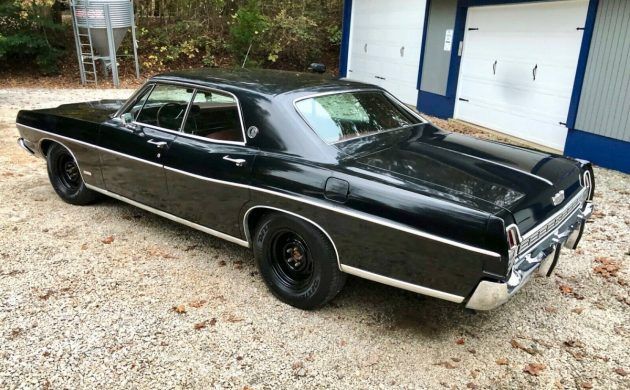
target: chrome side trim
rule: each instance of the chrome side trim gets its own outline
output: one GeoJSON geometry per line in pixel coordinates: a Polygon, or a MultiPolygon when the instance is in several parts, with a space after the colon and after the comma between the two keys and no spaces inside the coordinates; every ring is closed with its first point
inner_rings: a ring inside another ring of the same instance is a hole
{"type": "MultiPolygon", "coordinates": [[[[165,169],[202,180],[230,186],[246,188],[251,190],[285,198],[318,207],[366,221],[370,222],[414,235],[443,243],[455,247],[493,257],[500,258],[500,254],[495,252],[473,246],[438,236],[395,222],[393,222],[381,217],[377,217],[361,212],[345,209],[335,205],[331,205],[323,202],[299,197],[284,193],[259,187],[213,179],[197,175],[166,166],[163,166],[165,169]]],[[[149,163],[156,164],[151,162],[108,149],[45,131],[27,126],[17,124],[21,126],[37,131],[84,145],[93,147],[97,149],[128,157],[149,163]]]]}
{"type": "Polygon", "coordinates": [[[346,265],[341,265],[341,271],[366,279],[399,288],[421,294],[445,300],[456,303],[460,303],[464,301],[464,297],[429,288],[394,279],[346,265]]]}
{"type": "Polygon", "coordinates": [[[268,209],[291,215],[297,218],[299,218],[311,224],[321,231],[329,240],[331,243],[335,252],[339,269],[342,270],[342,265],[340,262],[340,258],[339,253],[335,244],[332,238],[325,229],[318,224],[311,220],[305,217],[295,213],[282,209],[274,207],[268,206],[253,206],[246,211],[243,218],[243,227],[245,231],[245,235],[248,243],[253,246],[252,240],[251,233],[248,228],[248,218],[252,210],[257,209],[268,209]]]}
{"type": "Polygon", "coordinates": [[[90,189],[129,204],[168,219],[201,231],[233,243],[249,248],[249,243],[241,239],[206,227],[165,212],[127,198],[98,187],[85,183],[85,186],[90,189]]]}

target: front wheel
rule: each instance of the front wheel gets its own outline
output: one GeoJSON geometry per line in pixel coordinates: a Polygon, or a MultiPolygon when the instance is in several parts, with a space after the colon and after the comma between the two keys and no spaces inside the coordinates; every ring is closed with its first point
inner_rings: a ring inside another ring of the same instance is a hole
{"type": "Polygon", "coordinates": [[[274,213],[265,216],[258,225],[254,236],[253,245],[254,253],[259,270],[269,288],[275,296],[285,303],[301,309],[315,309],[327,303],[337,295],[345,283],[346,275],[339,270],[336,253],[332,244],[329,240],[321,231],[305,221],[285,214],[274,213]]]}
{"type": "Polygon", "coordinates": [[[94,202],[99,198],[99,194],[87,188],[82,179],[78,164],[72,154],[64,147],[58,144],[53,144],[49,149],[46,157],[47,163],[47,168],[49,179],[56,193],[66,202],[75,205],[86,205],[94,202]]]}

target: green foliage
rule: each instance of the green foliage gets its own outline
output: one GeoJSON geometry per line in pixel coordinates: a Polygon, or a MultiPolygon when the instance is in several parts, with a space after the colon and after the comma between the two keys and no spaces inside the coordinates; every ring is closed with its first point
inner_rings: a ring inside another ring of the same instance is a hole
{"type": "Polygon", "coordinates": [[[0,61],[7,63],[10,59],[12,63],[20,62],[33,63],[42,73],[54,73],[58,71],[57,62],[64,51],[50,43],[57,41],[57,37],[63,34],[63,27],[53,23],[49,11],[51,6],[35,2],[5,2],[0,5],[0,61]]]}
{"type": "Polygon", "coordinates": [[[239,62],[244,58],[256,39],[267,29],[269,23],[267,17],[261,14],[260,9],[260,5],[258,0],[249,0],[246,4],[240,7],[236,13],[232,17],[229,30],[230,40],[230,48],[232,52],[236,57],[239,62]]]}

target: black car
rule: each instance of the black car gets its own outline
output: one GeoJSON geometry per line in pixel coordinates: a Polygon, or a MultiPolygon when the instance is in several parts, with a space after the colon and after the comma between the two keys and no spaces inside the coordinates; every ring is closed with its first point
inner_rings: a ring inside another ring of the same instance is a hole
{"type": "Polygon", "coordinates": [[[49,179],[58,195],[69,204],[89,205],[104,194],[253,250],[262,276],[270,289],[281,301],[306,310],[330,301],[342,288],[348,274],[458,303],[477,310],[489,310],[507,301],[536,272],[549,275],[558,261],[561,247],[575,248],[584,231],[585,219],[591,214],[594,179],[591,163],[440,130],[378,86],[328,78],[318,75],[276,71],[203,69],[164,74],[152,78],[126,102],[102,101],[63,105],[52,109],[20,111],[16,119],[20,135],[18,142],[26,151],[47,159],[49,179]]]}

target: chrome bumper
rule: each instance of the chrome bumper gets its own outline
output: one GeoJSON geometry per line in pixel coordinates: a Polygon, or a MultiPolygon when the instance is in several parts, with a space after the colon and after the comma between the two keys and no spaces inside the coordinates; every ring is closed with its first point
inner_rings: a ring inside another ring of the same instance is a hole
{"type": "Polygon", "coordinates": [[[23,138],[18,138],[17,142],[19,146],[30,154],[34,156],[35,152],[26,146],[25,141],[23,138]]]}
{"type": "Polygon", "coordinates": [[[563,245],[571,249],[575,249],[581,237],[585,223],[592,213],[593,207],[592,203],[588,202],[582,207],[575,210],[564,222],[526,253],[519,255],[514,264],[507,282],[481,281],[466,304],[466,308],[477,310],[491,310],[505,303],[519,290],[523,287],[535,272],[549,276],[556,264],[560,254],[560,250],[563,245]]]}

